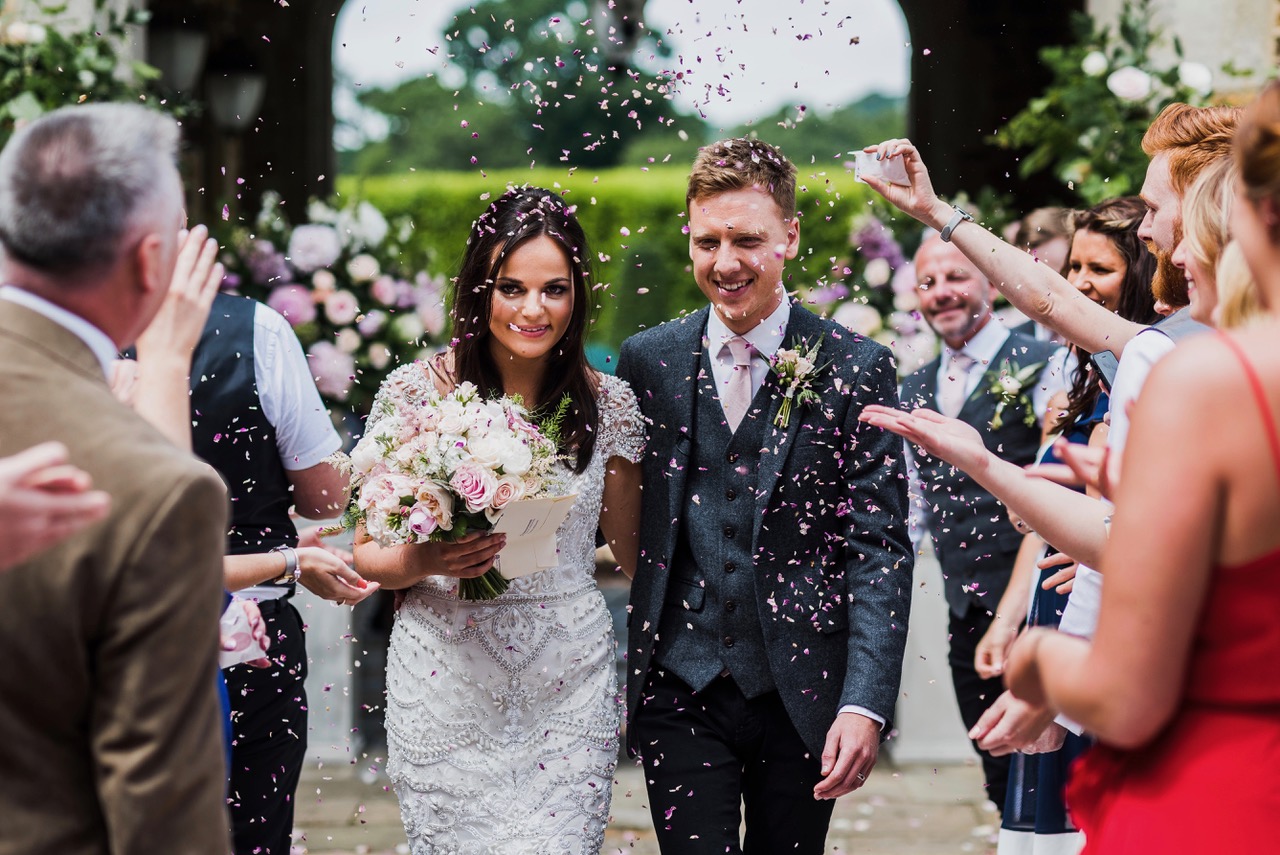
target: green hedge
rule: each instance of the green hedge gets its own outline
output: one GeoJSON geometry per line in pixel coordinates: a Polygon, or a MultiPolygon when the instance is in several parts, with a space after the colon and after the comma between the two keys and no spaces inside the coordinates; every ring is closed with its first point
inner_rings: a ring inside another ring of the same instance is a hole
{"type": "MultiPolygon", "coordinates": [[[[577,210],[594,252],[600,311],[591,343],[615,352],[623,339],[639,330],[694,309],[705,303],[690,273],[684,211],[686,168],[662,165],[645,171],[632,167],[567,175],[563,170],[542,169],[493,172],[485,176],[451,172],[414,173],[403,177],[342,178],[338,183],[340,196],[370,201],[387,215],[410,214],[416,231],[408,243],[410,270],[420,265],[434,273],[455,274],[472,220],[483,210],[484,200],[501,193],[509,183],[536,183],[562,193],[577,210]]],[[[854,180],[851,172],[838,165],[824,171],[804,166],[799,176],[798,206],[801,212],[801,257],[788,265],[791,289],[810,286],[829,275],[833,261],[848,258],[850,225],[855,212],[865,211],[874,193],[854,180]]]]}

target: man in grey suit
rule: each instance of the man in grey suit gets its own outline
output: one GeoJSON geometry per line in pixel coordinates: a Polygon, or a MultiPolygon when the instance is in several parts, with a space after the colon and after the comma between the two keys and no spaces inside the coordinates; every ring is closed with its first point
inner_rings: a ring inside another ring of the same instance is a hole
{"type": "Polygon", "coordinates": [[[184,200],[176,164],[178,129],[173,120],[136,105],[95,105],[60,109],[17,132],[0,155],[0,242],[5,250],[0,306],[0,457],[49,439],[64,444],[68,459],[112,499],[107,517],[0,575],[0,771],[0,855],[55,853],[62,855],[218,855],[229,851],[220,709],[215,688],[227,496],[219,477],[189,454],[179,450],[111,394],[105,375],[118,350],[132,343],[163,302],[175,267],[184,200]]]}
{"type": "Polygon", "coordinates": [[[712,305],[624,341],[617,372],[634,388],[650,428],[645,458],[640,558],[631,594],[627,669],[628,749],[643,758],[655,827],[664,853],[822,853],[834,799],[863,785],[892,723],[906,635],[913,562],[905,521],[906,491],[902,443],[857,421],[864,404],[897,405],[895,365],[887,349],[814,315],[784,295],[784,264],[800,250],[794,167],[777,149],[756,140],[732,139],[702,148],[691,171],[687,194],[691,256],[696,281],[712,305]],[[788,351],[816,348],[816,358],[789,359],[788,351]],[[745,842],[739,840],[742,801],[748,818],[745,842]]]}

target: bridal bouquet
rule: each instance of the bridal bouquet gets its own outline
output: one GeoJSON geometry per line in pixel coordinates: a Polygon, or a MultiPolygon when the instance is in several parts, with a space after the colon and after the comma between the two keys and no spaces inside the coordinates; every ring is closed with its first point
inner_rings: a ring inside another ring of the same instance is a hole
{"type": "MultiPolygon", "coordinates": [[[[484,399],[472,383],[463,383],[446,395],[434,391],[418,404],[400,398],[383,400],[373,414],[377,419],[343,464],[350,470],[352,498],[342,520],[347,528],[362,523],[373,540],[385,546],[456,540],[472,532],[488,530],[505,507],[520,500],[555,496],[562,492],[563,477],[557,464],[559,431],[569,403],[567,396],[541,426],[534,423],[518,397],[484,399]]],[[[474,600],[494,599],[506,590],[510,582],[494,567],[478,578],[460,580],[459,596],[474,600]]]]}

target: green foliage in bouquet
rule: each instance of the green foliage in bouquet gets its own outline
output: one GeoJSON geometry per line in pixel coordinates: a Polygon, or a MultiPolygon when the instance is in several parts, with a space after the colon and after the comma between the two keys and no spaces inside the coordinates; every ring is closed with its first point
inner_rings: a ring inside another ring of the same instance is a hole
{"type": "Polygon", "coordinates": [[[1178,63],[1167,67],[1158,66],[1154,54],[1165,43],[1163,31],[1154,24],[1152,0],[1125,0],[1116,28],[1100,27],[1086,13],[1074,16],[1075,43],[1065,46],[1050,46],[1040,52],[1041,59],[1052,71],[1053,79],[1042,95],[1030,101],[992,140],[1003,147],[1028,150],[1019,167],[1023,177],[1049,170],[1088,206],[1107,198],[1138,193],[1148,162],[1140,143],[1149,123],[1167,105],[1176,101],[1202,106],[1213,92],[1212,70],[1198,63],[1183,61],[1182,45],[1175,37],[1171,43],[1178,63]]]}
{"type": "Polygon", "coordinates": [[[286,218],[278,196],[268,192],[253,227],[232,226],[218,237],[224,248],[221,259],[227,270],[224,288],[264,301],[288,320],[305,348],[321,395],[329,402],[367,415],[382,380],[398,365],[435,352],[444,340],[447,319],[444,305],[445,279],[409,265],[405,247],[413,241],[415,226],[407,215],[388,220],[371,203],[363,202],[338,209],[314,200],[307,209],[307,222],[295,225],[286,218]]]}
{"type": "Polygon", "coordinates": [[[149,18],[148,11],[131,7],[117,12],[106,0],[94,0],[94,20],[83,29],[76,29],[66,3],[33,3],[36,15],[0,12],[0,147],[7,141],[19,123],[29,122],[57,108],[78,103],[116,101],[139,101],[178,115],[190,109],[188,105],[164,102],[157,89],[159,70],[141,61],[123,62],[117,46],[127,37],[127,26],[144,24],[149,18]]]}

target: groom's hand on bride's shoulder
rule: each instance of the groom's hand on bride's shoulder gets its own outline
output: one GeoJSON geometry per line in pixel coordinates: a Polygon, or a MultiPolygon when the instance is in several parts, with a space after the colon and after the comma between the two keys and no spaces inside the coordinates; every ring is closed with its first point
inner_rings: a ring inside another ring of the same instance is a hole
{"type": "Polygon", "coordinates": [[[856,712],[846,712],[838,715],[828,733],[821,760],[824,779],[814,787],[815,799],[834,799],[860,788],[865,783],[877,761],[881,728],[880,723],[856,712]]]}

